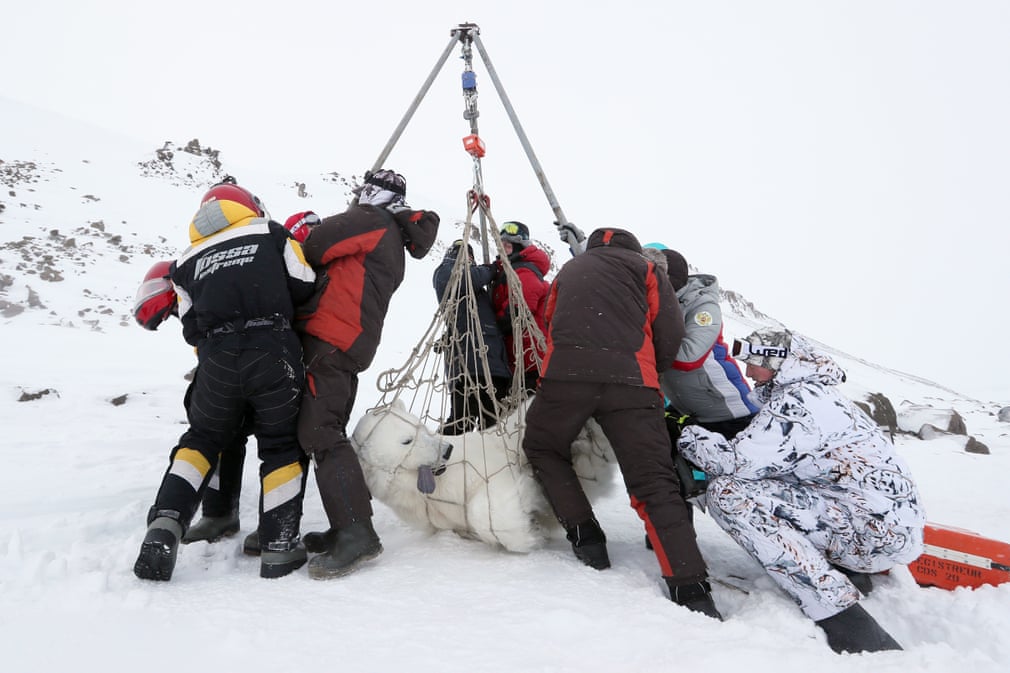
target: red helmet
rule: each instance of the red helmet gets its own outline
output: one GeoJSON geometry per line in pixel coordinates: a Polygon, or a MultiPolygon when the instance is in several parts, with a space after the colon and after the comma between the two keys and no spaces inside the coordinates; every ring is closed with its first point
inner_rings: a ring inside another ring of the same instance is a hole
{"type": "Polygon", "coordinates": [[[156,330],[169,315],[176,312],[177,296],[169,277],[172,261],[162,261],[154,264],[145,276],[143,282],[138,290],[134,306],[134,316],[139,325],[149,330],[156,330]]]}
{"type": "Polygon", "coordinates": [[[319,216],[312,211],[304,211],[291,216],[285,221],[284,225],[296,240],[300,243],[304,242],[313,228],[321,222],[319,216]]]}
{"type": "Polygon", "coordinates": [[[210,201],[230,201],[238,203],[246,207],[255,213],[259,217],[264,217],[266,211],[260,199],[247,190],[239,186],[233,182],[222,182],[210,188],[204,195],[201,201],[201,206],[210,201]]]}

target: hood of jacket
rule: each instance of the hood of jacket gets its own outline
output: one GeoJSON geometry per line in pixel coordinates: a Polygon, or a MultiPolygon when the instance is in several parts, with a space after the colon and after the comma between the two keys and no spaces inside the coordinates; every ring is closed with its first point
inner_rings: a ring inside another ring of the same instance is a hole
{"type": "Polygon", "coordinates": [[[541,273],[541,275],[546,275],[550,268],[550,257],[545,251],[533,244],[529,244],[509,257],[509,261],[513,264],[520,262],[525,262],[533,264],[541,273]]]}
{"type": "Polygon", "coordinates": [[[203,204],[195,214],[190,224],[189,233],[191,243],[195,244],[213,235],[231,227],[242,226],[257,218],[257,213],[237,202],[225,200],[213,200],[203,204]]]}
{"type": "Polygon", "coordinates": [[[587,247],[587,251],[594,248],[605,247],[611,247],[628,249],[640,254],[642,254],[642,249],[641,245],[635,236],[626,230],[615,228],[601,228],[593,231],[588,240],[587,247]]]}
{"type": "Polygon", "coordinates": [[[687,277],[687,283],[677,291],[678,300],[682,306],[692,306],[703,300],[710,302],[719,303],[719,287],[717,279],[714,275],[706,274],[695,274],[687,277]]]}

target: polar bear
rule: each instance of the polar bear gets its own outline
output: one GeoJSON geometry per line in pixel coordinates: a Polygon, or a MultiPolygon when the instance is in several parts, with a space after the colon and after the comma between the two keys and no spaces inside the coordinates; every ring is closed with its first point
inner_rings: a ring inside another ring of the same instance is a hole
{"type": "MultiPolygon", "coordinates": [[[[434,434],[398,400],[367,412],[358,423],[351,437],[372,495],[393,510],[404,521],[425,531],[452,530],[461,535],[515,552],[527,552],[540,546],[559,525],[521,449],[521,437],[518,420],[525,411],[523,406],[492,429],[448,437],[434,434]]],[[[573,444],[573,464],[589,498],[605,495],[613,486],[616,463],[612,448],[597,424],[591,419],[573,444]]]]}

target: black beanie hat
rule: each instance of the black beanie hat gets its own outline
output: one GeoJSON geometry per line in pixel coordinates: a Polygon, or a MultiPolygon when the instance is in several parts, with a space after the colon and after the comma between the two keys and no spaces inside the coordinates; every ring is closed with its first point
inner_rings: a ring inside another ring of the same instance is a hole
{"type": "Polygon", "coordinates": [[[669,249],[665,249],[661,251],[667,260],[667,272],[671,283],[675,291],[678,291],[686,285],[689,274],[688,264],[685,258],[679,252],[669,249]]]}

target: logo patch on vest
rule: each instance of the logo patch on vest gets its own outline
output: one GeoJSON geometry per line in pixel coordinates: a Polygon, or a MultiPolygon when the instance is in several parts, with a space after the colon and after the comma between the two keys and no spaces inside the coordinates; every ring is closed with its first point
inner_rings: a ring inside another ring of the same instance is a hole
{"type": "Polygon", "coordinates": [[[698,325],[703,327],[710,326],[713,322],[713,317],[708,311],[702,311],[695,314],[694,318],[694,322],[698,325]]]}
{"type": "Polygon", "coordinates": [[[234,266],[241,266],[254,261],[259,244],[241,245],[211,253],[202,257],[197,260],[194,276],[194,280],[199,280],[214,273],[219,269],[234,266]]]}

